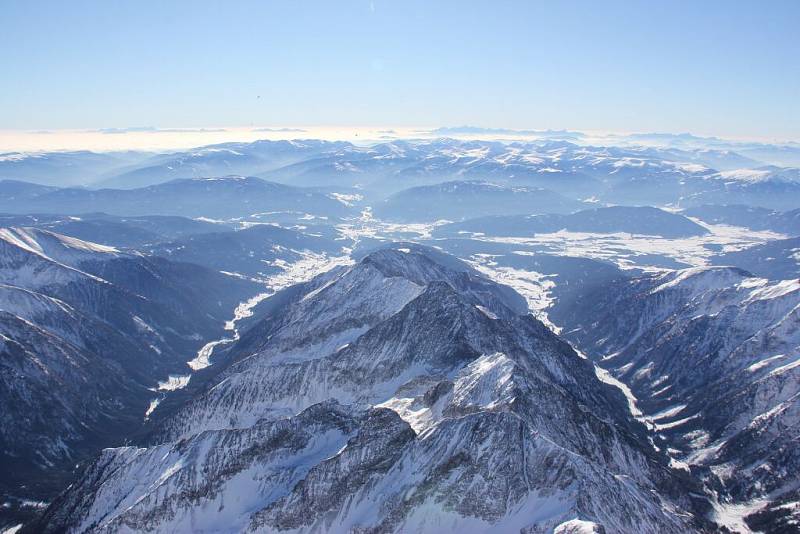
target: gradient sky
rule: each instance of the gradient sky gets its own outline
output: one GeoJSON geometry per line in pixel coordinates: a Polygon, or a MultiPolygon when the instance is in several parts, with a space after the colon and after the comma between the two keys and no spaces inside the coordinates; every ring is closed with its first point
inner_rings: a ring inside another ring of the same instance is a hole
{"type": "Polygon", "coordinates": [[[0,129],[82,129],[137,126],[190,127],[269,125],[432,126],[471,124],[507,128],[563,128],[620,131],[682,131],[723,136],[800,139],[800,1],[589,1],[515,2],[355,1],[349,2],[183,1],[34,1],[0,0],[0,129]]]}

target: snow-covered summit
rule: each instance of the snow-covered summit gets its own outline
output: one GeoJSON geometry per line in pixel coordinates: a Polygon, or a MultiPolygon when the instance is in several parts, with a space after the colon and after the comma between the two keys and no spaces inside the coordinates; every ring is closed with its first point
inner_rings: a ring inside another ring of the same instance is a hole
{"type": "Polygon", "coordinates": [[[49,527],[110,532],[126,529],[163,532],[187,529],[200,517],[207,526],[222,521],[232,531],[346,532],[367,529],[383,532],[428,531],[435,529],[476,531],[565,528],[576,520],[602,525],[610,531],[683,532],[689,527],[679,509],[690,504],[666,489],[679,484],[667,466],[667,457],[652,448],[639,424],[630,419],[621,393],[596,379],[594,368],[520,306],[521,297],[484,278],[456,260],[431,249],[403,244],[369,253],[358,262],[329,272],[265,301],[261,320],[233,347],[230,365],[152,436],[148,447],[107,449],[45,518],[49,527]]]}

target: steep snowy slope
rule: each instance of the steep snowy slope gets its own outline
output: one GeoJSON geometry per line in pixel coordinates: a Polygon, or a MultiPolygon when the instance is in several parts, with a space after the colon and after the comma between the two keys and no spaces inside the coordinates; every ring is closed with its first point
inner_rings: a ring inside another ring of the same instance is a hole
{"type": "Polygon", "coordinates": [[[136,248],[143,245],[178,239],[202,233],[218,232],[226,227],[214,223],[175,216],[152,216],[118,217],[100,213],[93,213],[74,216],[52,214],[16,215],[0,215],[0,226],[33,227],[48,230],[52,232],[90,242],[118,248],[136,248]]]}
{"type": "Polygon", "coordinates": [[[114,437],[123,436],[140,423],[150,395],[147,389],[155,380],[159,367],[154,354],[148,346],[121,333],[106,323],[78,311],[61,301],[40,294],[9,286],[0,286],[0,368],[0,398],[4,407],[0,416],[0,470],[3,474],[0,493],[39,499],[61,489],[68,479],[68,473],[74,463],[94,453],[100,447],[117,443],[114,437]],[[148,371],[145,361],[154,367],[148,371]]]}
{"type": "Polygon", "coordinates": [[[661,436],[661,442],[675,458],[686,463],[718,493],[723,511],[726,503],[750,504],[739,509],[746,515],[798,488],[800,460],[798,442],[800,399],[800,288],[799,280],[767,281],[735,268],[711,267],[691,269],[615,282],[588,295],[579,306],[569,307],[558,313],[569,339],[630,388],[644,417],[661,436]]]}
{"type": "Polygon", "coordinates": [[[521,296],[488,280],[457,260],[421,247],[399,246],[372,252],[355,265],[334,270],[276,297],[281,302],[237,342],[232,361],[221,374],[149,439],[149,446],[106,449],[33,529],[109,532],[131,531],[182,532],[199,528],[266,532],[354,532],[507,531],[546,532],[594,522],[610,532],[685,532],[702,526],[691,521],[691,483],[667,465],[668,457],[651,446],[643,427],[632,419],[622,392],[597,380],[593,366],[531,316],[521,296]]]}
{"type": "Polygon", "coordinates": [[[197,330],[214,331],[229,318],[230,312],[241,300],[257,292],[257,284],[232,278],[196,265],[173,262],[160,258],[151,258],[138,253],[123,253],[113,248],[72,238],[44,230],[28,228],[1,228],[0,233],[0,275],[5,283],[37,291],[63,300],[80,309],[96,314],[102,318],[131,333],[148,330],[143,324],[156,325],[160,322],[171,325],[167,332],[160,333],[169,341],[181,347],[181,351],[190,349],[185,343],[196,338],[197,330]]]}

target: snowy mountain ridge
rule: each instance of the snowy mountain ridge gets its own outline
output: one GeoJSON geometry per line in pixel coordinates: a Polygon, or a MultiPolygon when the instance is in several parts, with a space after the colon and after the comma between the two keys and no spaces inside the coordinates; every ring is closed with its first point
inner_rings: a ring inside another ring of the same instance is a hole
{"type": "Polygon", "coordinates": [[[189,531],[196,524],[236,531],[333,532],[463,530],[469,532],[524,529],[528,532],[564,531],[572,525],[602,525],[610,532],[684,532],[689,528],[692,503],[676,490],[685,481],[667,466],[668,458],[651,447],[641,426],[629,417],[621,393],[596,379],[593,367],[530,315],[523,299],[507,288],[496,285],[457,260],[420,246],[376,250],[353,266],[338,268],[294,289],[233,347],[234,361],[205,389],[157,431],[146,447],[107,449],[46,514],[40,528],[115,532],[146,529],[157,532],[189,531]]]}

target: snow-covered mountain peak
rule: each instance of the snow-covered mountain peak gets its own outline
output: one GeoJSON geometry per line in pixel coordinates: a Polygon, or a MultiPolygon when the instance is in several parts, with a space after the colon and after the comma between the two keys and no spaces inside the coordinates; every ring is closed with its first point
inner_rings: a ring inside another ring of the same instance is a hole
{"type": "Polygon", "coordinates": [[[42,230],[23,228],[1,228],[0,233],[0,271],[4,283],[32,289],[37,289],[44,286],[65,284],[82,279],[90,279],[96,282],[105,283],[103,279],[83,271],[78,266],[81,261],[98,257],[107,258],[116,257],[117,253],[102,248],[95,250],[93,244],[42,230]]]}
{"type": "MultiPolygon", "coordinates": [[[[370,530],[379,532],[429,531],[447,522],[447,530],[548,530],[575,520],[604,525],[613,531],[684,532],[687,525],[680,516],[667,511],[653,489],[676,483],[661,456],[644,437],[643,428],[626,414],[624,399],[618,391],[599,382],[592,366],[523,309],[518,313],[518,296],[437,250],[401,243],[370,252],[359,262],[321,275],[264,301],[262,317],[230,351],[231,363],[174,415],[164,420],[150,439],[151,446],[140,448],[108,449],[49,513],[50,525],[90,527],[99,532],[146,529],[159,532],[187,529],[199,518],[219,525],[214,518],[223,511],[225,527],[237,531],[349,532],[370,530]]],[[[687,504],[669,501],[668,508],[687,504]]]]}
{"type": "Polygon", "coordinates": [[[374,267],[387,277],[402,277],[420,285],[424,285],[435,280],[442,280],[456,272],[468,272],[470,268],[458,260],[453,259],[451,264],[446,266],[436,261],[433,250],[426,247],[416,245],[407,247],[392,247],[382,248],[370,253],[361,260],[360,264],[374,267]]]}
{"type": "Polygon", "coordinates": [[[483,306],[491,312],[501,316],[524,314],[528,312],[526,302],[518,293],[506,286],[502,286],[490,281],[483,275],[458,259],[432,248],[410,243],[396,243],[372,252],[362,260],[360,264],[373,266],[387,277],[401,277],[409,280],[418,285],[426,285],[436,281],[445,281],[453,288],[470,297],[474,304],[483,306]]]}
{"type": "Polygon", "coordinates": [[[69,264],[75,260],[94,258],[104,254],[108,258],[119,256],[120,252],[116,248],[86,241],[42,229],[25,227],[12,227],[10,228],[0,228],[0,238],[10,244],[29,252],[60,263],[69,264]]]}

